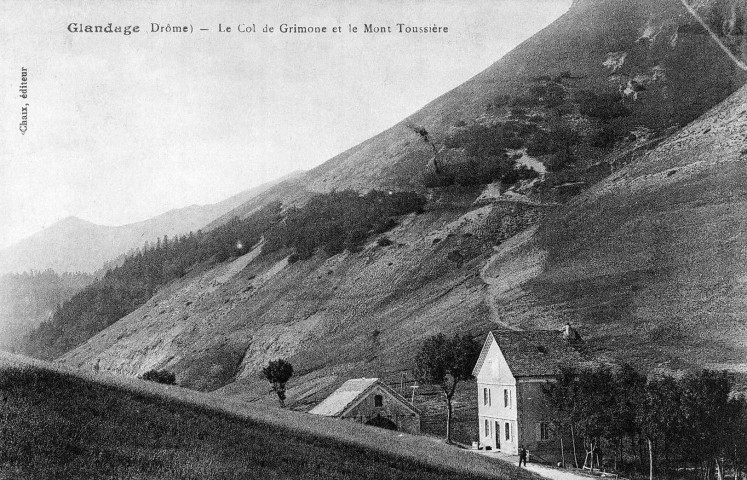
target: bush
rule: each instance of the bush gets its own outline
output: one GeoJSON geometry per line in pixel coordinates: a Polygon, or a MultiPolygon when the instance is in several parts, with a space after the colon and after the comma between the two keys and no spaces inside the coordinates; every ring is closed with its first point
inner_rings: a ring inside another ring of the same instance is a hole
{"type": "Polygon", "coordinates": [[[539,173],[525,165],[522,165],[518,168],[514,168],[504,174],[501,178],[501,182],[506,185],[512,185],[522,180],[526,180],[536,178],[539,176],[539,173]]]}
{"type": "Polygon", "coordinates": [[[159,370],[151,369],[139,377],[143,380],[146,380],[168,385],[176,385],[176,377],[174,373],[166,370],[159,370]]]}
{"type": "Polygon", "coordinates": [[[510,107],[530,107],[538,105],[537,99],[530,95],[520,95],[513,98],[510,103],[510,107]]]}
{"type": "Polygon", "coordinates": [[[623,96],[617,93],[607,93],[599,94],[589,91],[580,92],[581,97],[579,101],[579,110],[581,114],[597,118],[606,121],[616,118],[630,115],[631,111],[623,103],[623,96]]]}
{"type": "Polygon", "coordinates": [[[446,187],[454,184],[454,177],[450,175],[446,174],[438,174],[434,172],[428,172],[423,175],[423,185],[427,188],[437,188],[446,187]]]}
{"type": "Polygon", "coordinates": [[[580,138],[577,132],[572,128],[564,124],[555,127],[550,132],[539,131],[530,137],[527,143],[527,153],[531,156],[539,156],[557,153],[562,150],[568,152],[570,148],[580,142],[580,138]]]}
{"type": "Polygon", "coordinates": [[[565,100],[566,93],[562,85],[555,83],[548,83],[540,85],[535,85],[530,88],[529,93],[533,97],[535,104],[540,104],[549,108],[553,108],[563,104],[565,100]]]}
{"type": "Polygon", "coordinates": [[[563,151],[560,151],[552,156],[543,163],[549,171],[556,172],[562,170],[566,168],[571,164],[575,162],[575,157],[563,151]]]}
{"type": "Polygon", "coordinates": [[[464,148],[471,157],[476,157],[499,156],[504,154],[507,149],[515,149],[522,148],[524,143],[523,139],[519,137],[519,132],[521,128],[514,122],[507,122],[489,126],[477,124],[461,130],[448,137],[444,143],[447,148],[464,148]]]}
{"type": "Polygon", "coordinates": [[[380,234],[388,231],[395,227],[397,223],[392,217],[388,217],[385,219],[381,220],[374,224],[372,229],[372,233],[376,234],[380,234]]]}
{"type": "Polygon", "coordinates": [[[388,246],[393,245],[394,242],[387,237],[385,236],[381,236],[377,241],[377,245],[381,247],[385,247],[388,246]]]}
{"type": "Polygon", "coordinates": [[[610,125],[605,123],[600,130],[595,133],[591,140],[592,146],[599,148],[608,148],[614,145],[616,138],[615,129],[610,125]]]}

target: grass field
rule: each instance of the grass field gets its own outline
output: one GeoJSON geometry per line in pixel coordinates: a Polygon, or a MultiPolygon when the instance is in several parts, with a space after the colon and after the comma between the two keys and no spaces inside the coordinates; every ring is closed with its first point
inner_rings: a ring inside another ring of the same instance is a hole
{"type": "MultiPolygon", "coordinates": [[[[278,420],[265,422],[243,415],[178,398],[182,389],[167,390],[161,385],[146,385],[143,391],[116,385],[116,381],[97,382],[73,373],[31,365],[7,365],[0,366],[0,404],[2,421],[0,443],[0,478],[116,478],[139,479],[204,478],[402,479],[533,478],[531,474],[508,465],[437,443],[431,439],[403,436],[396,433],[292,412],[273,411],[278,420]],[[291,428],[305,418],[311,419],[307,427],[291,428]]],[[[269,409],[258,416],[273,414],[269,409]]]]}

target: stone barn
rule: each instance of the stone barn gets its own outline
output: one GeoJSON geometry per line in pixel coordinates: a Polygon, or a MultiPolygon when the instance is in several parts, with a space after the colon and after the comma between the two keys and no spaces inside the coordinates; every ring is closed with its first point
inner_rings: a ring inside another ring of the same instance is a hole
{"type": "Polygon", "coordinates": [[[348,380],[321,403],[309,411],[309,413],[354,421],[364,424],[414,434],[420,434],[420,411],[397,392],[377,378],[362,378],[348,380]]]}

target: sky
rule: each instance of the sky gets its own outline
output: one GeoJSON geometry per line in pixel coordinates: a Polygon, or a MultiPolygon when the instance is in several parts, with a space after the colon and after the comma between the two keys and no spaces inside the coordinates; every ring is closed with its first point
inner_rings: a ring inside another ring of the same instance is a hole
{"type": "Polygon", "coordinates": [[[480,72],[569,9],[571,0],[385,0],[354,2],[347,0],[311,1],[194,1],[174,2],[126,0],[104,2],[4,0],[0,5],[0,249],[71,215],[102,225],[120,225],[144,220],[169,210],[195,204],[212,203],[299,169],[307,170],[395,124],[429,102],[480,72]],[[140,32],[134,34],[69,32],[68,24],[105,25],[140,26],[140,32]],[[448,33],[397,34],[397,24],[448,27],[448,33]],[[311,34],[278,33],[280,24],[327,27],[327,33],[311,34]],[[191,26],[192,33],[152,32],[153,26],[191,26]],[[392,27],[393,33],[364,33],[364,24],[392,27]],[[21,68],[27,68],[27,98],[20,98],[21,68]],[[256,32],[238,32],[240,24],[255,26],[256,32]],[[25,135],[19,129],[25,112],[27,124],[25,135]],[[264,25],[275,27],[272,33],[262,32],[264,25]]]}

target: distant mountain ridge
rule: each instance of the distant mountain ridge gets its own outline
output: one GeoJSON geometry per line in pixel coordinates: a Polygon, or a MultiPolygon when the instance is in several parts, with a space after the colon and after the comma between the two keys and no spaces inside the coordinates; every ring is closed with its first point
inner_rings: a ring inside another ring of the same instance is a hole
{"type": "Polygon", "coordinates": [[[53,269],[57,272],[94,272],[105,263],[130,250],[142,247],[147,242],[155,242],[157,238],[184,234],[204,228],[212,221],[236,208],[280,182],[298,176],[301,172],[295,172],[277,180],[240,193],[215,204],[201,205],[193,205],[169,211],[147,220],[120,226],[108,226],[100,225],[72,216],[64,219],[10,247],[0,250],[0,273],[53,269]]]}

